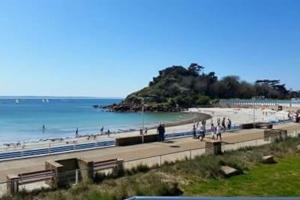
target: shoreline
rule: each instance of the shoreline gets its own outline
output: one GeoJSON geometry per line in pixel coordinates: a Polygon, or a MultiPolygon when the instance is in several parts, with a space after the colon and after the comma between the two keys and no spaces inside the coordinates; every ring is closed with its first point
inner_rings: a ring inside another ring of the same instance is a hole
{"type": "MultiPolygon", "coordinates": [[[[103,132],[103,134],[100,133],[95,131],[95,132],[83,134],[78,137],[73,136],[57,137],[39,138],[20,141],[20,140],[9,141],[1,143],[0,144],[0,152],[2,146],[2,149],[5,145],[7,148],[16,149],[21,147],[24,145],[29,146],[27,145],[45,143],[50,144],[48,143],[66,142],[70,143],[71,142],[75,143],[76,140],[83,140],[88,138],[89,137],[100,137],[101,139],[110,138],[108,137],[107,136],[107,132],[103,132]]],[[[189,119],[185,119],[173,122],[168,122],[164,123],[167,128],[185,125],[192,123],[194,123],[198,121],[210,119],[211,117],[210,115],[203,113],[182,111],[184,112],[177,112],[180,114],[190,115],[189,119]]],[[[125,136],[132,133],[133,132],[137,132],[139,133],[140,128],[130,128],[126,129],[116,129],[119,131],[112,131],[110,132],[111,138],[116,138],[119,136],[125,136]]],[[[148,129],[148,131],[150,131],[156,130],[157,125],[152,124],[144,127],[148,129]]]]}
{"type": "MultiPolygon", "coordinates": [[[[253,122],[253,109],[241,108],[192,108],[184,113],[189,113],[194,116],[189,119],[177,122],[165,123],[166,127],[166,135],[169,134],[188,131],[191,131],[195,122],[203,120],[211,120],[215,122],[219,118],[230,118],[232,121],[232,126],[237,126],[243,123],[253,122]]],[[[140,135],[139,129],[133,130],[111,133],[108,137],[107,133],[102,135],[98,133],[89,134],[83,135],[80,137],[51,138],[42,140],[43,139],[32,141],[26,142],[22,144],[6,147],[4,145],[0,145],[0,151],[6,152],[20,150],[27,150],[39,148],[59,147],[68,144],[82,144],[89,143],[97,141],[104,141],[113,140],[117,138],[124,137],[128,137],[133,136],[140,135]]],[[[257,122],[259,121],[264,122],[283,120],[287,117],[286,111],[276,111],[268,109],[257,108],[255,113],[257,122]],[[267,116],[263,113],[267,112],[267,116]]],[[[156,134],[156,126],[151,126],[153,127],[148,127],[148,134],[156,134]]],[[[210,128],[209,123],[207,123],[207,128],[210,128]]]]}

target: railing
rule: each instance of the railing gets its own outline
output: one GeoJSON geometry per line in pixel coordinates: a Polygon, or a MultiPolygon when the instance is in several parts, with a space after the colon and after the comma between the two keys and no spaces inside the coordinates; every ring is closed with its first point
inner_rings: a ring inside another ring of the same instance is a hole
{"type": "Polygon", "coordinates": [[[299,197],[294,197],[296,198],[290,197],[132,197],[125,200],[299,200],[299,197]]]}
{"type": "Polygon", "coordinates": [[[45,148],[36,149],[28,150],[24,150],[14,151],[10,152],[0,153],[0,161],[14,160],[19,159],[36,157],[48,155],[55,155],[64,153],[69,152],[73,152],[89,150],[96,149],[105,148],[113,146],[115,146],[115,142],[116,141],[113,140],[109,141],[104,141],[88,143],[79,144],[75,144],[60,146],[45,148]]]}
{"type": "MultiPolygon", "coordinates": [[[[82,173],[88,173],[88,169],[77,169],[75,170],[71,170],[59,175],[59,177],[51,171],[42,171],[30,173],[21,174],[20,178],[21,182],[20,187],[26,190],[39,189],[45,187],[50,187],[46,181],[53,178],[58,178],[62,180],[67,184],[76,184],[83,179],[82,173]],[[40,184],[34,184],[38,182],[40,184]]],[[[167,162],[173,162],[182,160],[193,159],[198,156],[205,154],[205,148],[203,147],[182,150],[178,151],[175,150],[171,152],[162,154],[139,158],[126,160],[123,163],[124,169],[131,169],[138,166],[142,165],[146,165],[149,167],[160,166],[167,162]]],[[[253,140],[245,140],[240,142],[230,143],[222,142],[222,152],[237,150],[241,148],[259,146],[271,143],[271,140],[267,140],[266,142],[264,138],[257,138],[253,140]]],[[[0,197],[7,193],[7,182],[0,182],[0,197]]],[[[293,132],[287,135],[291,137],[295,137],[300,134],[293,132]]],[[[101,162],[95,162],[97,168],[99,163],[99,167],[101,168],[102,164],[101,162]]],[[[115,166],[115,160],[107,160],[115,166]]]]}
{"type": "MultiPolygon", "coordinates": [[[[27,158],[38,157],[48,155],[53,155],[62,154],[68,152],[72,152],[85,151],[89,150],[105,148],[114,147],[116,143],[115,140],[105,140],[103,141],[99,141],[87,143],[75,144],[64,145],[46,148],[41,148],[26,150],[22,150],[3,152],[0,153],[0,162],[3,161],[20,159],[27,158]]],[[[174,139],[191,137],[193,135],[193,131],[184,131],[182,132],[178,132],[166,134],[166,138],[167,140],[174,139]]],[[[276,122],[271,122],[275,125],[277,125],[285,123],[290,122],[290,120],[281,120],[276,122]]],[[[226,132],[228,133],[233,132],[240,130],[241,130],[239,126],[233,126],[231,130],[226,132]]],[[[211,134],[211,130],[207,130],[207,135],[211,134]]]]}

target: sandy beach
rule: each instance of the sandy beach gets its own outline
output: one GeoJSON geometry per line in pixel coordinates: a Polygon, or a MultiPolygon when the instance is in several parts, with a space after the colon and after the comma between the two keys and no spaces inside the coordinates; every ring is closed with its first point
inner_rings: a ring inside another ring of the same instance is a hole
{"type": "MultiPolygon", "coordinates": [[[[191,108],[185,112],[194,113],[200,113],[204,114],[202,120],[211,117],[207,121],[207,129],[210,128],[210,123],[212,120],[215,124],[217,119],[228,118],[232,121],[232,126],[238,126],[243,123],[260,122],[276,122],[280,120],[284,120],[288,119],[288,111],[275,111],[271,109],[255,108],[257,109],[245,108],[191,108]]],[[[93,142],[97,141],[101,141],[114,140],[115,138],[133,136],[141,134],[139,131],[127,131],[129,132],[112,133],[108,136],[107,134],[100,135],[99,133],[92,133],[88,135],[76,138],[56,139],[43,140],[16,145],[12,145],[8,147],[3,145],[0,148],[0,152],[7,152],[11,151],[32,149],[45,148],[60,146],[68,144],[81,144],[93,142]]],[[[184,121],[177,124],[166,124],[166,134],[169,134],[181,132],[191,131],[193,127],[193,124],[202,119],[201,117],[194,117],[190,120],[184,121]]],[[[147,134],[153,134],[157,133],[156,128],[150,128],[150,126],[147,134]]]]}

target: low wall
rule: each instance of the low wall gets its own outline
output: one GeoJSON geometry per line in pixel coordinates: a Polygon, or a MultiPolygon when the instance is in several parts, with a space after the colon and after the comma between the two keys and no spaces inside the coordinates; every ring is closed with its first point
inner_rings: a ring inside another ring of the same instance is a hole
{"type": "Polygon", "coordinates": [[[144,135],[144,137],[142,136],[137,136],[125,137],[117,138],[116,141],[116,145],[119,146],[126,146],[139,144],[146,143],[157,142],[159,139],[158,134],[153,134],[149,135],[144,135]]]}

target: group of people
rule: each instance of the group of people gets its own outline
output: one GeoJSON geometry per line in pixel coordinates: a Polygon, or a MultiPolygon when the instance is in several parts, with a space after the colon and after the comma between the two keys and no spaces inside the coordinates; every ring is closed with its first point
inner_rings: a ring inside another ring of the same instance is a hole
{"type": "MultiPolygon", "coordinates": [[[[211,120],[210,129],[211,134],[212,132],[212,138],[213,140],[217,139],[218,140],[222,140],[222,132],[226,131],[227,130],[231,130],[232,126],[232,122],[229,118],[226,120],[225,116],[222,120],[222,122],[220,118],[217,119],[217,125],[214,124],[213,120],[211,120]]],[[[206,120],[202,120],[202,121],[197,123],[193,125],[193,138],[198,139],[201,141],[205,138],[207,130],[206,129],[206,120]]]]}
{"type": "Polygon", "coordinates": [[[148,131],[148,128],[143,128],[145,129],[140,129],[140,135],[147,135],[148,131]]]}
{"type": "Polygon", "coordinates": [[[297,123],[299,123],[300,121],[300,116],[299,115],[300,111],[296,111],[298,112],[288,112],[288,116],[289,120],[291,120],[297,123]]]}

